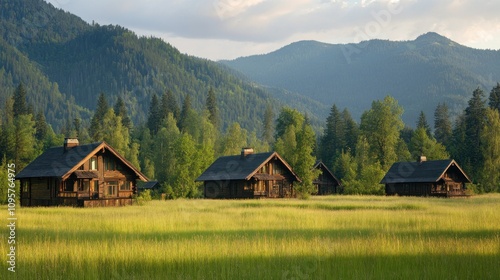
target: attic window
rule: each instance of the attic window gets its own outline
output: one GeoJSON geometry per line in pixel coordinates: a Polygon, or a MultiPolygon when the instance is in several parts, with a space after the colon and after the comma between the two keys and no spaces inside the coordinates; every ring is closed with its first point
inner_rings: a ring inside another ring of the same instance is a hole
{"type": "Polygon", "coordinates": [[[112,171],[113,170],[117,170],[117,165],[115,160],[111,158],[105,158],[104,160],[105,170],[107,170],[108,172],[108,170],[112,171]]]}
{"type": "Polygon", "coordinates": [[[97,156],[96,158],[95,156],[91,158],[90,161],[90,170],[97,170],[98,168],[97,156]]]}

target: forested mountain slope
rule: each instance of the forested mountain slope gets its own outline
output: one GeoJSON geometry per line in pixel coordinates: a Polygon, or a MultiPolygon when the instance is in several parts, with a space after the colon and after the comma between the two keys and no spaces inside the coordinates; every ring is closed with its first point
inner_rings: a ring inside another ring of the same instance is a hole
{"type": "Polygon", "coordinates": [[[431,117],[438,102],[446,102],[454,113],[460,112],[465,106],[475,88],[479,87],[485,90],[491,89],[500,79],[500,51],[472,49],[461,45],[435,33],[427,33],[411,41],[370,40],[355,44],[329,44],[312,41],[302,41],[291,44],[269,54],[245,57],[221,62],[242,72],[260,84],[287,89],[327,104],[336,103],[340,108],[348,107],[356,118],[368,108],[373,100],[381,99],[387,94],[394,96],[405,109],[404,119],[407,124],[414,125],[421,110],[431,117]]]}
{"type": "Polygon", "coordinates": [[[124,101],[135,124],[145,122],[151,98],[155,93],[159,96],[168,90],[172,91],[180,104],[186,95],[190,95],[193,107],[199,109],[203,107],[208,90],[212,87],[217,95],[223,129],[231,123],[236,121],[250,131],[259,129],[266,106],[270,102],[277,112],[282,105],[290,105],[310,114],[313,121],[324,120],[328,107],[304,98],[299,103],[293,98],[285,98],[280,101],[269,94],[267,90],[247,80],[226,67],[211,61],[186,55],[161,39],[140,37],[125,28],[118,26],[102,26],[96,23],[88,24],[76,16],[58,9],[40,0],[28,0],[16,1],[0,0],[0,101],[4,102],[13,92],[17,85],[22,82],[25,86],[28,93],[28,101],[35,106],[35,111],[44,111],[48,122],[59,128],[66,122],[77,118],[82,119],[83,123],[88,122],[96,104],[97,96],[104,91],[110,103],[114,103],[120,95],[124,101]]]}

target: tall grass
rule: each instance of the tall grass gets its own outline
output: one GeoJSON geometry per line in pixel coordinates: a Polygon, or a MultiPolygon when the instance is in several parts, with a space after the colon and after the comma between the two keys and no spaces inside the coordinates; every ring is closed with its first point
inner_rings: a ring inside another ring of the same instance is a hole
{"type": "MultiPolygon", "coordinates": [[[[307,201],[293,200],[194,200],[152,201],[145,205],[114,208],[19,208],[17,234],[18,255],[17,272],[13,275],[7,271],[6,261],[2,262],[0,275],[14,276],[18,279],[430,279],[498,279],[500,272],[500,194],[460,199],[412,198],[364,196],[343,196],[315,197],[307,201]]],[[[7,230],[2,230],[1,252],[5,259],[7,252],[7,230]]]]}

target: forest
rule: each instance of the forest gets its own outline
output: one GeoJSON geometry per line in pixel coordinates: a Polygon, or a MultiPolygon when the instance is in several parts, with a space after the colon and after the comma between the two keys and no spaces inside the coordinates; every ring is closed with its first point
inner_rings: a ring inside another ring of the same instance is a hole
{"type": "MultiPolygon", "coordinates": [[[[4,113],[0,121],[0,138],[1,176],[6,175],[8,164],[14,163],[18,172],[50,146],[61,146],[65,137],[77,137],[82,144],[101,141],[105,141],[141,170],[150,179],[159,181],[167,198],[198,198],[202,196],[199,183],[193,181],[219,156],[239,154],[242,147],[252,147],[257,152],[275,150],[290,164],[302,181],[296,188],[299,197],[306,198],[313,193],[312,180],[319,174],[311,169],[317,159],[322,160],[342,182],[344,194],[384,194],[383,187],[379,182],[391,165],[398,161],[412,161],[424,154],[429,160],[454,158],[474,182],[467,187],[470,193],[498,192],[500,188],[500,83],[490,90],[489,96],[480,88],[474,90],[466,108],[455,120],[451,119],[448,106],[444,103],[436,104],[433,131],[426,115],[422,111],[414,130],[402,121],[403,109],[393,97],[389,96],[372,102],[371,108],[364,112],[359,123],[354,120],[347,108],[341,110],[333,104],[322,133],[316,133],[307,115],[288,107],[274,108],[268,104],[264,114],[261,133],[244,129],[237,121],[225,128],[221,126],[220,105],[214,88],[207,88],[203,109],[193,109],[189,94],[182,100],[177,100],[170,90],[151,97],[147,121],[135,123],[131,120],[127,107],[121,98],[111,105],[103,92],[98,97],[95,111],[90,120],[85,121],[75,118],[57,134],[46,121],[43,112],[33,110],[34,106],[27,101],[27,91],[20,83],[5,104],[4,113]]],[[[6,199],[7,182],[1,181],[0,198],[6,199]]]]}

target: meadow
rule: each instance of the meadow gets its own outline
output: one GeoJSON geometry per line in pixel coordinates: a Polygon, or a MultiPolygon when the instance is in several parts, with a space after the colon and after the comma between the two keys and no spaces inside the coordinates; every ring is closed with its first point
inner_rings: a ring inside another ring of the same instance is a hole
{"type": "MultiPolygon", "coordinates": [[[[152,201],[143,206],[135,206],[104,208],[18,208],[17,249],[16,273],[8,272],[5,259],[8,250],[6,226],[1,231],[0,251],[3,256],[0,275],[2,279],[500,279],[500,194],[456,199],[367,196],[340,196],[314,197],[309,200],[192,200],[152,201]]],[[[0,212],[7,214],[7,207],[1,207],[0,212]]]]}

